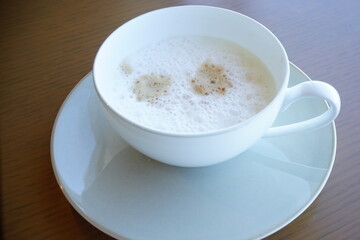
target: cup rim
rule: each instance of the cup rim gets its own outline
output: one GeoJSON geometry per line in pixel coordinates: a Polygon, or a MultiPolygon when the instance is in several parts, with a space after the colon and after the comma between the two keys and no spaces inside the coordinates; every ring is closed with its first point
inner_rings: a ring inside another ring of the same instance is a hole
{"type": "Polygon", "coordinates": [[[142,14],[135,17],[116,28],[112,33],[108,35],[101,45],[96,54],[95,59],[93,65],[93,80],[95,91],[101,103],[105,107],[118,117],[132,125],[137,127],[148,132],[160,135],[168,136],[181,137],[199,137],[215,135],[228,132],[233,130],[239,127],[247,124],[263,112],[272,106],[282,96],[279,93],[284,91],[287,87],[290,73],[290,69],[288,57],[284,47],[283,46],[280,41],[269,29],[259,22],[241,13],[228,9],[224,8],[205,5],[184,5],[180,6],[175,6],[162,8],[147,12],[142,14]],[[97,75],[96,66],[99,61],[99,54],[107,41],[107,40],[124,26],[131,23],[133,21],[146,15],[151,14],[173,8],[209,8],[216,9],[220,11],[228,12],[242,16],[250,21],[255,23],[265,30],[279,45],[283,55],[285,58],[286,66],[284,80],[279,88],[276,93],[273,99],[262,109],[254,115],[249,118],[245,120],[227,127],[212,130],[208,131],[194,132],[181,132],[167,131],[153,128],[145,126],[125,116],[117,111],[106,101],[101,92],[98,85],[97,80],[96,73],[97,75]]]}

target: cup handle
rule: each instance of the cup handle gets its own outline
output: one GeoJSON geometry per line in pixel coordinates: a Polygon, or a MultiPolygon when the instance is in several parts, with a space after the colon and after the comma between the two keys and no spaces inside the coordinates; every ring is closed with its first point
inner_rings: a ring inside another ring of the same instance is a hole
{"type": "Polygon", "coordinates": [[[303,98],[314,97],[322,98],[327,101],[329,105],[329,109],[325,112],[318,116],[311,119],[287,125],[269,128],[263,137],[270,137],[288,134],[292,133],[320,128],[334,121],[339,113],[341,104],[340,97],[336,89],[330,85],[326,83],[319,81],[307,81],[309,82],[304,82],[287,89],[284,101],[282,106],[281,111],[285,111],[290,105],[299,100],[303,98]]]}

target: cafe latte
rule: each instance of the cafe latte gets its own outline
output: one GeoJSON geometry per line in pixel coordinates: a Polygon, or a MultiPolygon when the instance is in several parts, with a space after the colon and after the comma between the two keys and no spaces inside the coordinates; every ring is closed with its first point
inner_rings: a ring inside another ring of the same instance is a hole
{"type": "Polygon", "coordinates": [[[275,94],[275,84],[271,74],[261,60],[250,52],[234,43],[216,38],[206,37],[183,36],[171,38],[145,46],[119,62],[118,79],[113,89],[112,106],[125,117],[144,126],[154,129],[177,133],[193,133],[213,131],[231,126],[250,118],[266,106],[273,98],[275,94]]]}

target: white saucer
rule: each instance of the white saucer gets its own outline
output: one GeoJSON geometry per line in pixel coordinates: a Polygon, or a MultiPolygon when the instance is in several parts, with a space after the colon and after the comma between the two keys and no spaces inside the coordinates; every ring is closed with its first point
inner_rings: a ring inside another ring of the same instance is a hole
{"type": "MultiPolygon", "coordinates": [[[[118,239],[154,239],[159,240],[210,239],[260,239],[278,231],[299,216],[317,197],[327,181],[334,162],[336,146],[335,124],[316,131],[261,140],[249,150],[235,158],[217,165],[201,168],[182,168],[170,166],[149,159],[132,148],[114,133],[100,113],[98,102],[92,84],[92,73],[89,73],[71,92],[60,110],[54,126],[51,145],[53,168],[58,182],[67,199],[82,216],[100,230],[118,239]]],[[[293,122],[310,118],[326,110],[327,106],[324,101],[316,99],[307,99],[294,104],[290,109],[279,116],[277,124],[293,122]]],[[[290,85],[309,80],[307,76],[292,64],[290,85]]]]}

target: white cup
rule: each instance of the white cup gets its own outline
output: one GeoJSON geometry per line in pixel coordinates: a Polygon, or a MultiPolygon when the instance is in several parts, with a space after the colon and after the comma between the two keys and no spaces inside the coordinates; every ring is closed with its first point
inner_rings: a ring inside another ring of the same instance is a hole
{"type": "Polygon", "coordinates": [[[274,136],[319,128],[328,124],[334,120],[340,111],[340,98],[336,90],[327,83],[316,81],[304,82],[288,89],[289,73],[289,61],[284,48],[275,35],[262,25],[254,20],[239,13],[225,9],[207,6],[181,6],[162,9],[150,12],[135,18],[116,29],[103,43],[96,56],[93,69],[95,88],[109,121],[116,131],[134,148],[153,159],[176,166],[194,167],[212,165],[229,159],[243,152],[262,137],[274,136]],[[265,108],[249,119],[229,127],[219,130],[200,133],[172,133],[155,129],[151,129],[129,119],[115,109],[108,97],[112,87],[111,83],[114,79],[119,66],[120,60],[144,46],[174,36],[185,36],[188,35],[209,36],[231,41],[240,45],[250,51],[262,60],[272,74],[276,82],[277,90],[276,96],[265,108]],[[304,97],[319,97],[325,99],[329,105],[329,109],[319,116],[305,121],[278,127],[271,127],[279,112],[286,109],[290,104],[304,97]]]}

